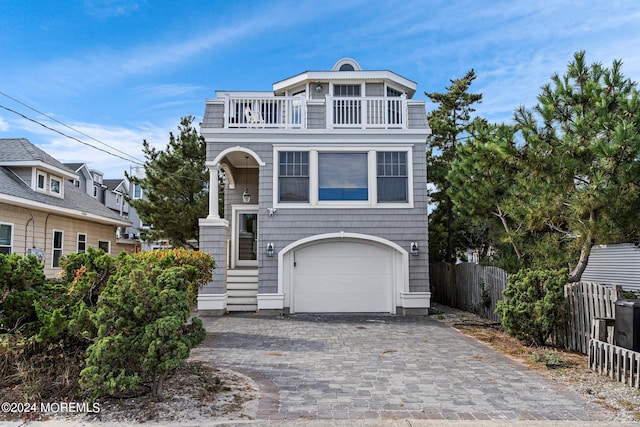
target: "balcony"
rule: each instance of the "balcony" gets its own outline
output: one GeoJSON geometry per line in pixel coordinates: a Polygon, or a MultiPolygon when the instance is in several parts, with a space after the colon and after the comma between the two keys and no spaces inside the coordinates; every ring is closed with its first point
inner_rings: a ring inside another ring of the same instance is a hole
{"type": "MultiPolygon", "coordinates": [[[[407,101],[406,96],[392,97],[328,97],[316,99],[309,99],[298,96],[289,97],[281,96],[245,97],[228,94],[207,102],[207,109],[210,114],[205,114],[205,122],[212,127],[217,127],[207,117],[219,117],[222,112],[222,126],[226,129],[336,129],[408,129],[408,105],[416,101],[407,101]],[[216,114],[214,110],[223,110],[216,114]]],[[[418,101],[422,106],[424,112],[424,102],[418,101]]]]}

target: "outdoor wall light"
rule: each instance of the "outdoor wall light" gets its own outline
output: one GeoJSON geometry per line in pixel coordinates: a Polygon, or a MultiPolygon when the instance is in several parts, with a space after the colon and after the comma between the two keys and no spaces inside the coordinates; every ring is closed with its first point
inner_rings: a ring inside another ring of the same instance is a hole
{"type": "Polygon", "coordinates": [[[273,257],[274,255],[275,250],[274,249],[274,243],[270,242],[271,243],[267,243],[266,252],[267,256],[269,257],[273,257]]]}
{"type": "Polygon", "coordinates": [[[251,199],[251,195],[249,194],[248,189],[245,189],[242,195],[243,201],[243,203],[249,203],[251,199]]]}
{"type": "Polygon", "coordinates": [[[411,255],[415,256],[419,255],[419,250],[418,243],[416,242],[411,242],[410,247],[410,251],[411,255]]]}
{"type": "Polygon", "coordinates": [[[321,91],[322,93],[323,88],[324,87],[320,84],[317,84],[315,88],[316,92],[320,93],[321,91]]]}
{"type": "Polygon", "coordinates": [[[270,217],[274,215],[277,210],[276,208],[267,208],[267,212],[270,217]]]}
{"type": "Polygon", "coordinates": [[[248,190],[248,156],[245,156],[245,189],[242,195],[243,203],[249,203],[251,199],[251,196],[248,190]]]}

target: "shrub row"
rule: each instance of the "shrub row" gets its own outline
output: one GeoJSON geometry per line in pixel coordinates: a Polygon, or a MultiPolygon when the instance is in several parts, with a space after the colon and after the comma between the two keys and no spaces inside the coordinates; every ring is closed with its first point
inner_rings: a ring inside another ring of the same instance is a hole
{"type": "Polygon", "coordinates": [[[60,398],[82,395],[94,399],[104,395],[135,393],[149,389],[154,399],[161,400],[164,380],[189,355],[190,349],[205,338],[204,328],[199,318],[188,320],[199,288],[210,280],[215,264],[209,255],[199,252],[177,249],[148,252],[129,255],[123,253],[114,259],[101,251],[90,248],[86,253],[69,255],[63,259],[63,270],[60,279],[47,280],[37,259],[32,256],[0,255],[0,353],[4,356],[0,365],[0,388],[19,385],[24,400],[47,399],[55,388],[60,398]],[[54,382],[58,385],[54,388],[47,382],[54,382]]]}

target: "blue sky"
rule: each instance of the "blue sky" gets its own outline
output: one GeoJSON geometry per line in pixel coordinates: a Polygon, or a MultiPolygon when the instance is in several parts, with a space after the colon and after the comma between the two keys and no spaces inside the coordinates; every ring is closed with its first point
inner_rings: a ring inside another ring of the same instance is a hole
{"type": "MultiPolygon", "coordinates": [[[[586,50],[588,62],[601,62],[609,67],[614,59],[622,59],[624,75],[640,82],[640,4],[636,1],[566,1],[562,0],[512,1],[426,1],[325,0],[321,2],[298,0],[249,1],[75,0],[0,0],[0,105],[102,149],[144,160],[141,150],[144,138],[159,149],[167,145],[170,130],[175,133],[181,117],[192,115],[200,122],[207,98],[213,98],[216,90],[271,90],[273,83],[307,70],[329,70],[339,58],[352,57],[366,70],[390,70],[419,83],[415,98],[426,99],[424,92],[444,92],[451,79],[457,79],[473,68],[478,76],[470,91],[484,94],[476,113],[493,122],[510,122],[514,109],[520,105],[533,106],[540,88],[555,72],[562,74],[575,51],[586,50]]],[[[90,167],[104,172],[106,178],[120,178],[132,163],[87,146],[45,128],[6,109],[0,107],[0,138],[27,138],[63,162],[87,162],[90,167]]],[[[427,101],[427,111],[435,108],[427,101]]]]}

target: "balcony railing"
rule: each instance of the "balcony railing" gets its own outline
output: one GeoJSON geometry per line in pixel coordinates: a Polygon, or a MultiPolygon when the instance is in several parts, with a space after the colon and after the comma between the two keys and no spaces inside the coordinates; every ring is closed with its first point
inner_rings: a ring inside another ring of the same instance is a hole
{"type": "Polygon", "coordinates": [[[249,97],[225,96],[224,128],[260,128],[297,129],[318,128],[318,123],[324,123],[327,128],[407,128],[407,100],[405,95],[398,97],[335,97],[327,96],[324,100],[309,100],[302,97],[249,97]],[[324,114],[324,121],[316,117],[316,121],[313,125],[307,122],[309,103],[313,102],[315,106],[321,106],[323,101],[325,107],[316,111],[316,116],[324,114]]]}
{"type": "Polygon", "coordinates": [[[399,97],[327,97],[327,123],[334,128],[402,128],[406,127],[406,96],[399,97]]]}
{"type": "Polygon", "coordinates": [[[306,112],[305,99],[301,97],[262,97],[258,98],[230,97],[226,97],[225,102],[225,127],[230,128],[274,128],[297,129],[305,127],[306,118],[306,112]]]}

